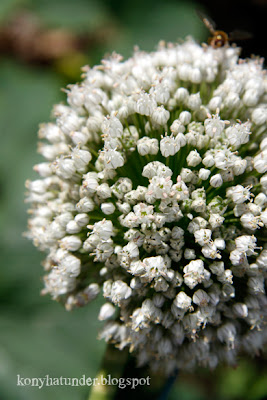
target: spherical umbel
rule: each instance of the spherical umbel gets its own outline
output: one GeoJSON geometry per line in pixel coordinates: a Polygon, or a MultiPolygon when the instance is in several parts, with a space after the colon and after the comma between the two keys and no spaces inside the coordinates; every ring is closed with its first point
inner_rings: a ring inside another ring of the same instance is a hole
{"type": "Polygon", "coordinates": [[[54,107],[55,122],[41,125],[39,135],[42,140],[38,149],[46,160],[34,167],[41,178],[26,183],[28,190],[27,200],[31,205],[28,235],[39,249],[48,252],[44,264],[46,272],[44,292],[63,302],[68,310],[86,305],[101,292],[107,301],[100,310],[99,319],[108,321],[99,336],[121,348],[127,347],[136,354],[139,364],[148,364],[155,369],[162,368],[167,374],[177,367],[191,369],[198,365],[213,367],[222,361],[233,365],[239,352],[257,353],[267,341],[267,299],[265,290],[267,262],[266,232],[267,222],[267,126],[267,80],[260,59],[239,60],[237,47],[202,47],[189,38],[182,44],[161,44],[154,53],[137,52],[125,62],[116,53],[92,69],[86,67],[82,82],[68,88],[68,105],[59,104],[54,107]]]}

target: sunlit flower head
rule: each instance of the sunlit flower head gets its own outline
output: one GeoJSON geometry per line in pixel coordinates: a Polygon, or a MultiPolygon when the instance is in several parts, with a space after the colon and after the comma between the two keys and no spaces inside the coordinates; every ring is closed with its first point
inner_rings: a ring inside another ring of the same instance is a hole
{"type": "Polygon", "coordinates": [[[190,39],[179,45],[160,43],[157,51],[150,53],[136,51],[131,59],[124,61],[115,53],[99,66],[84,69],[83,82],[69,87],[67,93],[68,105],[55,105],[53,112],[54,122],[41,125],[38,136],[42,139],[38,149],[46,161],[34,166],[41,178],[26,183],[28,190],[27,201],[32,204],[28,235],[39,249],[48,252],[43,265],[46,271],[44,292],[65,304],[67,310],[86,305],[101,292],[106,300],[100,311],[99,319],[107,322],[99,336],[121,348],[127,347],[136,354],[138,362],[169,373],[177,367],[189,369],[202,365],[214,368],[221,362],[234,364],[239,353],[257,354],[267,340],[267,300],[265,289],[267,262],[266,232],[267,222],[267,79],[260,59],[239,60],[237,47],[225,47],[217,49],[208,46],[202,47],[190,39]]]}

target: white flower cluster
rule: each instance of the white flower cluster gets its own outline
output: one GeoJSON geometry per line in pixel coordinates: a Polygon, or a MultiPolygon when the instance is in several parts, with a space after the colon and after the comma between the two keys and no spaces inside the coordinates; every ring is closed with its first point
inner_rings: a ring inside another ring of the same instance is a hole
{"type": "Polygon", "coordinates": [[[124,61],[116,54],[92,69],[86,68],[82,84],[69,86],[68,105],[55,105],[54,112],[55,122],[42,125],[39,132],[40,139],[39,151],[47,161],[34,166],[41,179],[27,182],[28,194],[27,201],[32,204],[28,235],[36,246],[48,253],[44,265],[46,271],[44,292],[63,302],[68,310],[84,305],[96,297],[102,288],[107,302],[100,309],[99,320],[108,320],[100,336],[122,349],[126,346],[135,353],[140,365],[149,364],[155,369],[163,368],[167,374],[177,367],[190,368],[200,364],[214,368],[220,362],[234,364],[240,351],[256,355],[267,340],[267,299],[266,295],[267,259],[266,234],[267,216],[267,78],[260,59],[238,60],[238,48],[226,47],[218,49],[202,47],[190,39],[179,45],[161,43],[154,53],[136,52],[131,59],[124,61]]]}

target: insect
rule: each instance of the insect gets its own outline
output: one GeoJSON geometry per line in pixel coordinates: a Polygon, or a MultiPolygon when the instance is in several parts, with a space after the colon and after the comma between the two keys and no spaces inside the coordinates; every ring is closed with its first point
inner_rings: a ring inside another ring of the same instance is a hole
{"type": "Polygon", "coordinates": [[[208,40],[208,44],[214,48],[218,48],[226,46],[230,45],[229,44],[229,42],[234,42],[232,41],[239,40],[249,39],[253,36],[248,32],[236,30],[235,30],[228,34],[225,32],[220,30],[216,30],[216,25],[212,19],[201,12],[201,11],[197,10],[198,15],[212,35],[208,40]]]}

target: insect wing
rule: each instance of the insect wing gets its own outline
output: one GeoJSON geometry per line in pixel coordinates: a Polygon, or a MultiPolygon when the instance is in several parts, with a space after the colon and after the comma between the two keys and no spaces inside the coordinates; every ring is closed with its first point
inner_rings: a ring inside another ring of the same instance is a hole
{"type": "Polygon", "coordinates": [[[229,39],[232,43],[232,41],[241,40],[245,40],[250,39],[254,36],[249,32],[240,30],[235,30],[231,32],[230,32],[228,36],[229,36],[229,39]]]}
{"type": "Polygon", "coordinates": [[[203,12],[202,11],[197,9],[196,12],[199,17],[212,34],[214,34],[216,27],[216,25],[214,21],[208,16],[203,12]]]}

